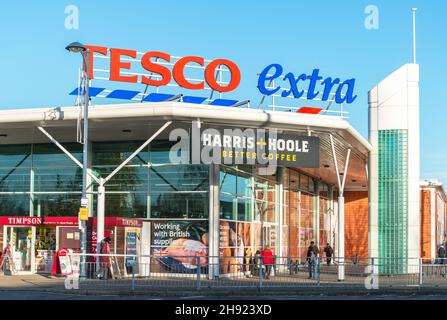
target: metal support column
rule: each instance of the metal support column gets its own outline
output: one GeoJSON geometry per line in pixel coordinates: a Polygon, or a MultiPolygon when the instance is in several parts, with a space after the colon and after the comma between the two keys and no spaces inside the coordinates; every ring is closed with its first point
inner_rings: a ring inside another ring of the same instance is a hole
{"type": "Polygon", "coordinates": [[[340,180],[340,174],[336,154],[335,150],[335,146],[332,134],[330,134],[330,139],[332,150],[333,161],[335,166],[339,192],[338,203],[338,281],[344,281],[345,275],[345,270],[344,266],[345,262],[344,260],[345,256],[344,243],[344,196],[343,196],[349,162],[350,157],[351,149],[348,149],[344,170],[342,174],[343,176],[343,181],[340,180]]]}
{"type": "Polygon", "coordinates": [[[209,271],[208,275],[209,279],[213,279],[219,277],[219,266],[220,244],[220,224],[219,201],[219,165],[215,164],[210,164],[209,167],[209,236],[209,271]]]}
{"type": "Polygon", "coordinates": [[[277,216],[279,220],[278,222],[279,244],[279,252],[278,256],[281,257],[281,260],[277,262],[280,266],[284,266],[287,261],[283,258],[285,255],[283,251],[284,250],[283,246],[284,240],[283,241],[284,234],[283,236],[284,214],[284,188],[283,173],[284,167],[278,167],[276,175],[276,181],[278,188],[277,197],[276,202],[277,200],[277,209],[279,210],[279,214],[277,216]]]}
{"type": "Polygon", "coordinates": [[[320,190],[319,181],[314,179],[313,181],[314,183],[314,208],[315,208],[314,212],[315,232],[314,234],[316,235],[314,240],[317,247],[318,248],[322,245],[320,242],[320,236],[319,238],[320,232],[320,211],[319,200],[320,202],[319,192],[320,190]]]}
{"type": "Polygon", "coordinates": [[[338,281],[342,281],[344,280],[345,272],[345,268],[344,263],[345,265],[344,256],[345,258],[344,239],[344,197],[339,195],[338,200],[338,248],[339,252],[338,267],[338,281]]]}

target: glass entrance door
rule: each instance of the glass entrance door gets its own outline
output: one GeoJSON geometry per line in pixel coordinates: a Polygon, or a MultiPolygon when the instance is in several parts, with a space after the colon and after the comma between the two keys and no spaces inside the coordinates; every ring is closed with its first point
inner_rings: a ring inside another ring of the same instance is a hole
{"type": "Polygon", "coordinates": [[[7,231],[6,234],[7,238],[7,242],[11,244],[11,253],[14,264],[16,271],[31,271],[33,255],[32,244],[32,227],[7,227],[7,231]]]}

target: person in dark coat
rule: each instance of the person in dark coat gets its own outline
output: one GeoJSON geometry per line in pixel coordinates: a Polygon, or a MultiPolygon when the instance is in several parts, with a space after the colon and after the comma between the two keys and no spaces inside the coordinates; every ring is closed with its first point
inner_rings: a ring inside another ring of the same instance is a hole
{"type": "Polygon", "coordinates": [[[261,254],[260,250],[257,250],[253,258],[253,267],[252,274],[256,276],[259,276],[260,272],[260,254],[261,254]]]}
{"type": "MultiPolygon", "coordinates": [[[[107,280],[109,275],[111,265],[111,261],[110,256],[100,256],[99,260],[100,264],[100,279],[107,280]]],[[[110,246],[111,240],[108,236],[101,241],[100,246],[100,250],[99,252],[101,255],[104,254],[110,255],[110,246]]]]}
{"type": "Polygon", "coordinates": [[[309,275],[309,279],[313,277],[314,279],[315,277],[315,266],[317,261],[318,253],[318,249],[315,245],[314,241],[311,241],[309,248],[308,246],[307,255],[308,265],[309,275]]]}
{"type": "Polygon", "coordinates": [[[446,250],[443,244],[442,243],[439,247],[438,252],[439,264],[445,264],[446,252],[446,250]]]}
{"type": "Polygon", "coordinates": [[[329,243],[327,243],[325,248],[324,249],[324,253],[325,251],[327,265],[330,265],[332,256],[333,254],[333,250],[329,243]]]}

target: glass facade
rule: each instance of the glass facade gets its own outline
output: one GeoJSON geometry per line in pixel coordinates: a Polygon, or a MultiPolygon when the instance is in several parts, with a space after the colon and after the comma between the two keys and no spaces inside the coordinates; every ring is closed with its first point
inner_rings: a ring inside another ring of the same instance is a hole
{"type": "Polygon", "coordinates": [[[319,189],[319,239],[318,246],[319,244],[320,253],[324,253],[324,248],[327,243],[331,244],[331,209],[329,199],[330,195],[329,194],[329,187],[324,184],[320,184],[319,189]]]}
{"type": "MultiPolygon", "coordinates": [[[[185,219],[194,218],[207,219],[209,207],[208,198],[209,179],[207,165],[169,165],[169,151],[170,143],[166,141],[157,141],[152,143],[151,148],[142,151],[106,184],[106,203],[105,216],[147,218],[164,218],[185,219]]],[[[32,145],[16,145],[0,146],[0,215],[7,216],[13,215],[34,216],[76,216],[79,210],[82,185],[82,170],[54,144],[36,144],[32,145]]],[[[104,177],[110,173],[139,147],[144,141],[128,141],[124,142],[92,142],[92,170],[104,177]]],[[[63,144],[66,149],[82,162],[82,144],[63,144]]],[[[96,196],[94,202],[91,213],[96,214],[96,196]]],[[[93,183],[92,193],[96,192],[97,184],[93,183]]]]}
{"type": "MultiPolygon", "coordinates": [[[[82,171],[64,154],[55,146],[51,144],[43,144],[41,145],[10,145],[0,146],[0,215],[19,215],[24,216],[33,215],[59,216],[76,215],[79,207],[82,178],[82,171]]],[[[65,146],[79,161],[82,157],[81,147],[75,144],[66,144],[65,146]]]]}
{"type": "Polygon", "coordinates": [[[379,260],[381,259],[379,272],[384,273],[405,273],[407,266],[407,236],[408,214],[407,200],[408,200],[407,180],[408,174],[407,151],[407,130],[381,130],[378,136],[379,155],[378,160],[378,237],[379,260]]]}
{"type": "Polygon", "coordinates": [[[219,191],[220,201],[221,237],[220,244],[221,256],[233,256],[243,259],[261,250],[266,246],[270,246],[275,255],[287,256],[304,263],[308,247],[311,241],[319,242],[321,249],[330,239],[330,223],[328,187],[320,182],[320,219],[318,220],[316,207],[317,199],[314,180],[296,170],[285,168],[278,170],[277,175],[267,176],[257,176],[255,167],[249,168],[238,166],[229,167],[221,165],[219,191]],[[280,187],[282,183],[282,203],[280,203],[280,187]],[[282,204],[283,214],[280,214],[282,204]],[[319,226],[316,221],[320,221],[319,226]]]}
{"type": "MultiPolygon", "coordinates": [[[[266,246],[270,246],[275,256],[291,256],[303,263],[310,241],[315,241],[321,248],[330,238],[330,224],[327,220],[329,203],[328,187],[320,182],[317,187],[314,179],[294,169],[281,168],[271,176],[257,175],[257,166],[220,166],[219,177],[220,255],[230,259],[221,261],[222,272],[230,272],[237,259],[248,264],[250,258],[266,246]]],[[[119,217],[140,218],[150,221],[150,252],[162,256],[171,252],[184,250],[192,245],[199,249],[200,255],[206,254],[208,247],[209,189],[209,165],[179,165],[170,163],[169,154],[172,143],[167,141],[154,141],[134,158],[105,185],[105,217],[119,217]]],[[[0,215],[47,216],[77,216],[80,205],[82,182],[82,170],[53,144],[34,144],[32,145],[0,146],[0,215]]],[[[94,174],[106,177],[144,142],[142,141],[109,142],[93,142],[91,146],[91,168],[94,174]]],[[[97,201],[97,183],[90,180],[88,192],[92,195],[91,215],[96,217],[97,201]]],[[[63,144],[78,160],[82,162],[82,144],[63,144]]],[[[170,263],[160,258],[160,270],[165,270],[170,263]]]]}
{"type": "Polygon", "coordinates": [[[326,198],[321,196],[317,198],[315,183],[312,178],[297,171],[292,169],[285,169],[283,174],[284,196],[283,246],[283,251],[286,256],[296,257],[300,263],[306,256],[308,247],[313,240],[320,248],[320,254],[321,252],[327,238],[326,235],[331,233],[326,228],[331,226],[321,221],[326,218],[328,205],[327,196],[327,186],[320,182],[319,187],[326,191],[326,198]],[[316,206],[317,199],[320,201],[319,208],[320,219],[318,221],[316,206]]]}

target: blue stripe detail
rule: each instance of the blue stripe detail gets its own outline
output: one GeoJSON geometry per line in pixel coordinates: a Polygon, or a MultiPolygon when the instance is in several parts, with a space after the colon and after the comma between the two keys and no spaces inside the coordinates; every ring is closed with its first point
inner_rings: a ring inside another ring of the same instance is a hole
{"type": "MultiPolygon", "coordinates": [[[[123,90],[118,89],[111,92],[104,98],[111,98],[128,100],[132,99],[140,93],[139,91],[123,90]]],[[[155,93],[151,93],[143,98],[142,102],[162,102],[166,101],[175,96],[174,94],[155,93]]],[[[237,103],[239,100],[220,99],[216,99],[208,105],[221,106],[231,106],[237,103]]],[[[187,96],[183,96],[182,101],[186,103],[200,104],[207,100],[207,97],[187,96]]],[[[90,97],[95,97],[105,90],[105,88],[95,87],[89,87],[89,93],[90,97]]],[[[69,95],[78,95],[79,88],[75,88],[69,95]]]]}
{"type": "Polygon", "coordinates": [[[183,96],[182,101],[186,103],[200,104],[206,100],[208,98],[204,97],[187,96],[183,96]]]}
{"type": "Polygon", "coordinates": [[[130,100],[140,93],[139,91],[121,90],[115,90],[106,96],[106,98],[110,98],[121,99],[130,100]]]}
{"type": "MultiPolygon", "coordinates": [[[[90,97],[94,97],[101,93],[106,88],[93,87],[89,87],[89,95],[90,97]]],[[[78,95],[79,89],[80,88],[77,88],[73,90],[69,95],[78,95]]]]}
{"type": "Polygon", "coordinates": [[[225,106],[231,106],[237,103],[238,101],[239,100],[234,100],[220,99],[216,99],[210,103],[210,105],[225,106]]]}
{"type": "Polygon", "coordinates": [[[151,93],[145,97],[142,101],[147,102],[163,102],[175,96],[172,94],[153,93],[152,93],[151,93]]]}

